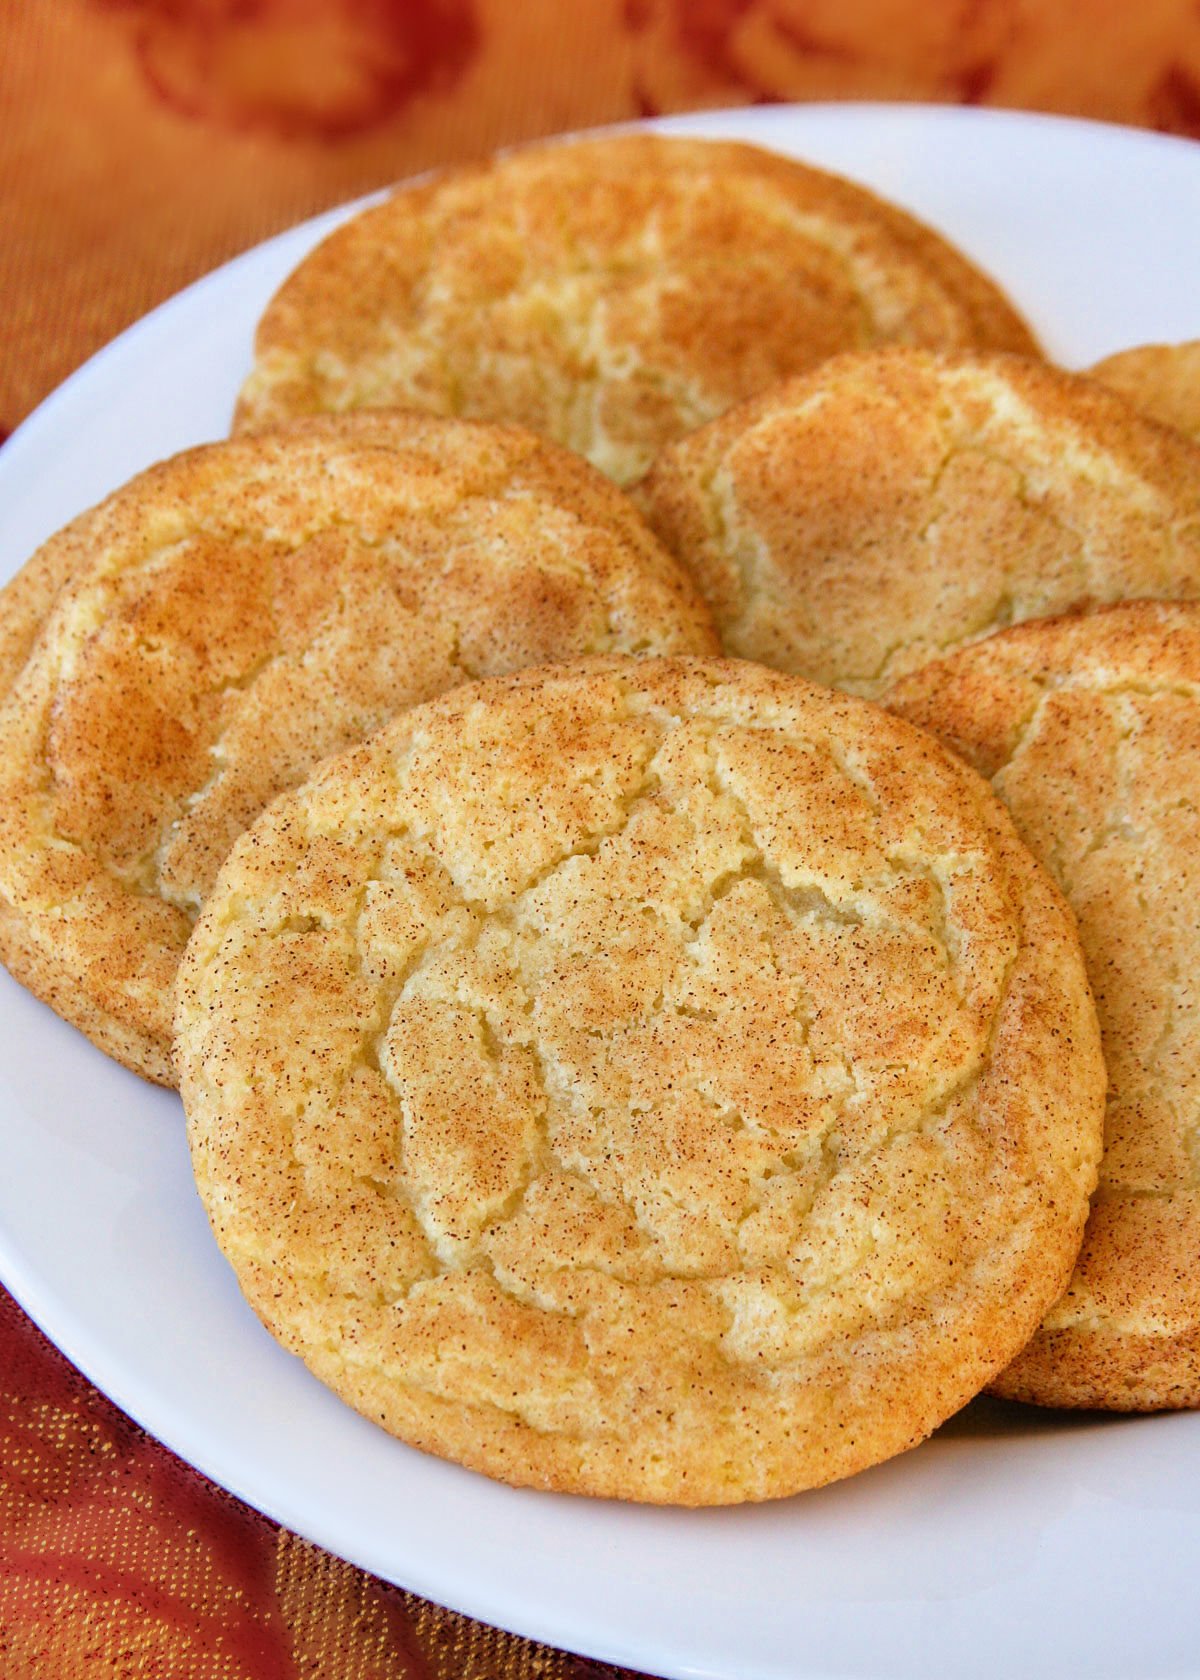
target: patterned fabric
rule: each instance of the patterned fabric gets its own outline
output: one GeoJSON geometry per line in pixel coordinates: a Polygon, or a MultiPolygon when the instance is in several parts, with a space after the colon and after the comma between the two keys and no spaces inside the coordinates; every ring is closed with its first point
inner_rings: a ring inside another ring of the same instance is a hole
{"type": "Polygon", "coordinates": [[[662,111],[781,100],[865,98],[980,103],[1072,113],[1200,135],[1200,6],[1190,0],[708,0],[41,0],[0,0],[0,294],[4,299],[4,353],[0,360],[0,427],[10,428],[89,353],[161,299],[232,254],[320,208],[406,174],[527,138],[662,111]]]}
{"type": "MultiPolygon", "coordinates": [[[[539,135],[662,111],[791,99],[916,99],[1056,110],[1200,136],[1200,7],[1186,0],[808,0],[214,0],[0,0],[0,296],[4,297],[0,436],[92,351],[171,292],[239,250],[324,206],[417,170],[539,135]]],[[[139,1431],[77,1375],[0,1291],[0,1675],[10,1680],[600,1680],[618,1672],[499,1633],[386,1586],[270,1524],[205,1482],[139,1431]]]]}
{"type": "Polygon", "coordinates": [[[100,1396],[47,1342],[0,1289],[0,1673],[4,1680],[614,1680],[622,1671],[556,1652],[451,1613],[380,1582],[265,1520],[182,1464],[100,1396]]]}

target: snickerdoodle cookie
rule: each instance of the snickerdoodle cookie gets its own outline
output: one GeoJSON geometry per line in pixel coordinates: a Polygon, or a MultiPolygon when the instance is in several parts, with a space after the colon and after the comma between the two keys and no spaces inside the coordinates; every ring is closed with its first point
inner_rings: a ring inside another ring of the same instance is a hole
{"type": "Polygon", "coordinates": [[[1200,339],[1174,344],[1156,344],[1137,347],[1113,354],[1094,365],[1089,371],[1091,376],[1119,392],[1139,410],[1162,423],[1171,425],[1200,442],[1200,339]]]}
{"type": "Polygon", "coordinates": [[[35,579],[61,571],[66,584],[44,602],[50,613],[0,712],[0,955],[17,976],[113,1055],[150,1077],[169,1083],[173,972],[199,906],[232,841],[278,791],[303,779],[319,757],[352,743],[402,707],[472,677],[588,651],[711,652],[716,640],[695,589],[611,483],[569,453],[521,430],[418,417],[368,415],[311,420],[288,432],[197,449],[150,469],[51,542],[33,562],[35,579]]]}
{"type": "Polygon", "coordinates": [[[1026,624],[925,668],[897,686],[890,703],[954,746],[987,777],[1007,804],[1026,843],[1056,877],[1076,914],[1100,1017],[1110,1087],[1100,1181],[1072,1284],[1029,1346],[994,1385],[1000,1393],[1045,1404],[1143,1410],[1200,1405],[1200,857],[1200,605],[1131,603],[1079,618],[1026,624]]]}
{"type": "Polygon", "coordinates": [[[624,134],[534,147],[408,185],[334,232],[304,261],[271,302],[258,329],[255,366],[237,406],[236,429],[255,429],[301,413],[388,405],[522,423],[577,450],[622,483],[641,475],[659,449],[758,389],[836,352],[888,341],[1037,352],[1030,333],[995,285],[933,231],[858,186],[776,154],[729,142],[624,134]]]}
{"type": "Polygon", "coordinates": [[[1023,358],[899,349],[838,358],[751,401],[665,451],[635,495],[660,536],[692,568],[714,609],[726,650],[856,692],[877,694],[910,669],[1013,622],[1095,602],[1142,596],[1200,596],[1200,446],[1135,414],[1126,402],[1089,380],[1023,358]]]}
{"type": "Polygon", "coordinates": [[[770,1498],[841,1477],[915,1444],[1015,1355],[1064,1286],[1076,1254],[1099,1154],[1104,1080],[1095,1016],[1069,911],[983,781],[929,736],[861,701],[735,661],[605,659],[578,662],[464,687],[411,711],[274,803],[232,849],[180,965],[177,1053],[197,1180],[220,1243],[252,1304],[275,1333],[354,1406],[411,1442],[517,1484],[690,1505],[770,1498]]]}

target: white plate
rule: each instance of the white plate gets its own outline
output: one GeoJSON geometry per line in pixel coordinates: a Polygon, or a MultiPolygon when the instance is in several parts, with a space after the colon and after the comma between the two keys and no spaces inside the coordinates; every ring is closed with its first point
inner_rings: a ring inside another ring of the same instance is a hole
{"type": "MultiPolygon", "coordinates": [[[[0,1274],[34,1318],[101,1389],[189,1462],[263,1511],[338,1554],[437,1601],[549,1643],[663,1675],[741,1680],[1059,1680],[1200,1675],[1200,1415],[1133,1419],[1068,1418],[977,1403],[921,1449],[844,1484],[768,1506],[690,1514],[512,1491],[401,1446],[343,1407],[259,1327],[215,1248],[191,1183],[178,1102],[113,1065],[3,975],[0,1001],[0,1274]]],[[[703,115],[666,126],[768,143],[869,182],[942,228],[1002,281],[1061,360],[1079,364],[1134,341],[1200,335],[1200,147],[1147,135],[1054,119],[948,109],[815,107],[703,115]]],[[[323,217],[246,254],[156,311],[83,368],[0,450],[0,576],[14,569],[43,537],[131,473],[176,448],[223,434],[249,355],[253,323],[274,287],[333,218],[323,217]]]]}

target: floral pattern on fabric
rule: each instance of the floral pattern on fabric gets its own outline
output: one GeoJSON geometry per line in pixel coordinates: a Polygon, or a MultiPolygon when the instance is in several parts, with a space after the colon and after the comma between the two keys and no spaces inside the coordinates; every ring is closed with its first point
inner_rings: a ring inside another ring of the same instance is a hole
{"type": "Polygon", "coordinates": [[[260,128],[285,139],[338,139],[395,114],[423,92],[450,93],[480,47],[480,30],[471,0],[264,0],[94,0],[98,7],[130,18],[142,71],[157,95],[184,114],[235,127],[260,128]]]}
{"type": "Polygon", "coordinates": [[[390,1587],[262,1518],[185,1466],[106,1401],[45,1340],[6,1293],[0,1290],[0,1672],[6,1680],[616,1680],[623,1671],[557,1652],[485,1626],[390,1587]]]}

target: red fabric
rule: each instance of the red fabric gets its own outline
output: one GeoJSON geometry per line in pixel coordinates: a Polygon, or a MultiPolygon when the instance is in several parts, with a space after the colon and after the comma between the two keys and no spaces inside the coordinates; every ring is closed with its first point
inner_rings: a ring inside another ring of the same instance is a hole
{"type": "Polygon", "coordinates": [[[4,1680],[451,1680],[611,1680],[619,1671],[496,1632],[397,1590],[301,1541],[218,1489],[151,1439],[96,1391],[42,1336],[7,1293],[0,1289],[0,1673],[4,1680]]]}

